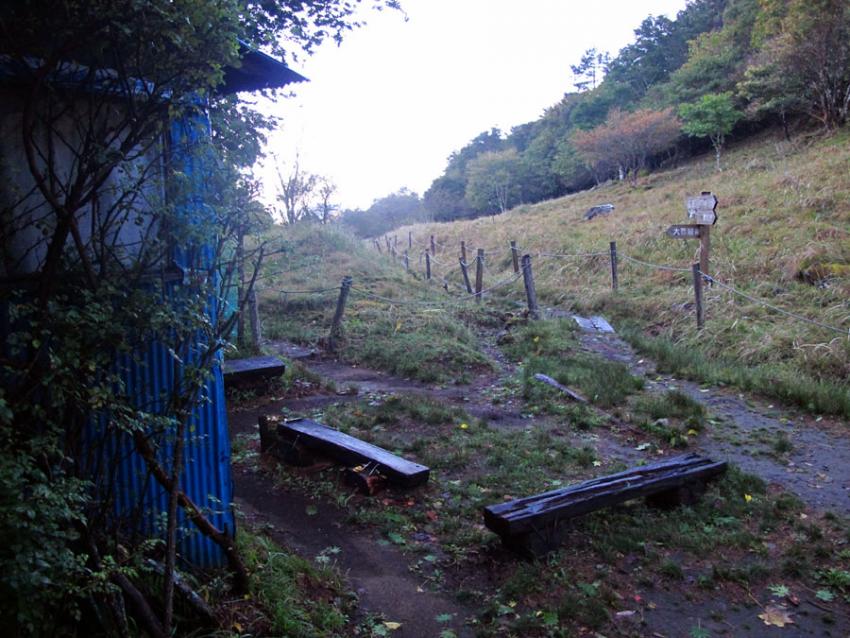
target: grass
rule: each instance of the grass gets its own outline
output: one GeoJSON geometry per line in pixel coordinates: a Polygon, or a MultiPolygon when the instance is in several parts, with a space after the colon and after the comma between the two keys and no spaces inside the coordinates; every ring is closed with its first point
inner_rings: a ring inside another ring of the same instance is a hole
{"type": "MultiPolygon", "coordinates": [[[[603,312],[618,325],[624,320],[634,321],[640,333],[675,345],[723,368],[721,374],[699,365],[692,376],[711,383],[716,381],[763,393],[812,411],[850,417],[850,392],[845,381],[850,373],[850,313],[846,302],[850,294],[850,146],[850,128],[831,136],[801,137],[790,144],[769,133],[728,149],[724,172],[716,173],[708,156],[642,178],[637,188],[619,182],[531,206],[521,206],[496,217],[450,223],[417,225],[396,231],[403,237],[409,229],[420,242],[431,234],[450,252],[463,239],[471,249],[485,244],[495,271],[507,264],[508,241],[516,240],[523,251],[531,252],[540,304],[581,312],[603,312]],[[605,253],[611,240],[617,241],[619,254],[648,262],[687,269],[695,259],[696,242],[668,239],[663,233],[668,225],[685,223],[684,200],[689,195],[710,190],[719,197],[719,220],[712,232],[711,274],[752,296],[842,330],[844,335],[786,317],[716,286],[706,289],[706,328],[700,333],[696,331],[690,273],[651,269],[624,258],[620,259],[619,292],[611,293],[609,260],[605,255],[560,259],[539,255],[605,253]],[[613,214],[585,222],[580,219],[586,208],[605,201],[616,206],[613,214]]],[[[520,302],[523,290],[518,286],[496,291],[493,295],[520,302]]],[[[510,272],[506,268],[491,278],[497,279],[510,272]]]]}
{"type": "Polygon", "coordinates": [[[238,635],[279,635],[295,638],[331,638],[351,635],[352,615],[356,608],[356,596],[348,591],[340,574],[325,561],[310,562],[276,545],[265,536],[243,529],[237,534],[237,544],[251,576],[251,593],[243,602],[244,610],[237,605],[232,611],[231,629],[238,635]]]}
{"type": "MultiPolygon", "coordinates": [[[[625,397],[643,388],[643,381],[629,373],[628,368],[623,364],[606,360],[594,355],[579,352],[573,322],[565,320],[531,322],[514,330],[503,348],[507,355],[522,366],[523,397],[534,406],[540,404],[542,399],[552,397],[558,390],[552,390],[533,378],[535,374],[542,373],[552,377],[561,384],[579,389],[592,402],[602,407],[609,407],[622,403],[625,397]]],[[[547,402],[543,401],[544,410],[558,410],[554,406],[545,407],[547,402]]]]}
{"type": "MultiPolygon", "coordinates": [[[[836,517],[803,517],[803,505],[791,496],[768,489],[764,482],[733,467],[693,506],[660,511],[636,501],[583,516],[569,527],[561,551],[533,564],[517,561],[500,549],[498,539],[481,525],[481,509],[487,505],[547,490],[622,469],[622,464],[605,458],[563,431],[563,414],[538,418],[527,427],[498,428],[440,400],[412,394],[396,396],[373,395],[327,407],[321,419],[331,425],[432,467],[430,484],[413,492],[389,490],[376,499],[352,494],[343,486],[337,470],[327,470],[308,478],[282,469],[282,480],[346,510],[351,522],[373,528],[384,544],[397,546],[411,557],[411,568],[426,584],[458,591],[465,603],[480,609],[475,625],[478,636],[544,636],[577,635],[591,629],[607,635],[616,612],[633,607],[629,597],[636,591],[655,591],[656,586],[701,588],[708,594],[732,582],[754,591],[780,581],[798,590],[818,588],[841,594],[845,585],[840,572],[849,566],[841,553],[849,535],[846,522],[836,517]]],[[[704,417],[701,407],[676,391],[658,397],[641,393],[623,398],[640,417],[694,425],[704,417]]],[[[559,330],[545,338],[563,346],[568,338],[559,330]]]]}
{"type": "Polygon", "coordinates": [[[271,258],[265,268],[259,297],[265,337],[273,340],[285,339],[301,344],[316,346],[325,343],[336,306],[340,282],[345,275],[353,277],[353,288],[345,310],[339,354],[344,361],[384,370],[400,376],[428,382],[467,382],[471,372],[489,368],[493,364],[480,352],[473,325],[491,322],[490,312],[450,299],[435,281],[425,282],[405,273],[398,264],[392,264],[372,253],[359,241],[339,230],[309,225],[287,228],[287,237],[283,241],[274,230],[268,240],[273,245],[283,242],[284,252],[271,258]],[[302,291],[322,291],[307,294],[302,291]]]}

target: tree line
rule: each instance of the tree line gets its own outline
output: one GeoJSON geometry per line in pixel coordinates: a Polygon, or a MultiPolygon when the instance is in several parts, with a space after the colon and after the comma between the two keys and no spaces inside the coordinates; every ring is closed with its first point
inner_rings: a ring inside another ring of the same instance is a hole
{"type": "Polygon", "coordinates": [[[718,170],[727,136],[733,133],[743,136],[767,126],[781,126],[788,137],[794,125],[816,125],[828,132],[846,124],[850,107],[850,4],[843,0],[693,0],[673,19],[649,16],[635,31],[635,39],[614,57],[590,48],[571,69],[573,89],[536,120],[514,127],[507,134],[496,128],[483,132],[450,156],[443,174],[435,179],[421,200],[425,215],[440,222],[497,213],[521,203],[531,203],[573,192],[612,178],[635,180],[643,172],[713,146],[718,170]]]}

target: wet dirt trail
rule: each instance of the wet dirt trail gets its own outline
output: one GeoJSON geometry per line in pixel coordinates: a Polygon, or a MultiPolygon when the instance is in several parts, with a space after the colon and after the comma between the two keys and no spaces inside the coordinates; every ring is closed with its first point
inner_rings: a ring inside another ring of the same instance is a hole
{"type": "Polygon", "coordinates": [[[660,393],[669,390],[679,390],[707,408],[711,422],[689,447],[713,458],[726,460],[770,483],[779,485],[797,496],[813,509],[850,516],[850,438],[847,431],[847,424],[835,419],[819,419],[744,396],[730,389],[702,386],[696,383],[657,373],[653,363],[638,356],[629,344],[613,334],[583,333],[581,339],[582,348],[589,352],[626,365],[632,373],[645,378],[647,390],[660,393]],[[776,441],[787,440],[790,451],[776,451],[776,441]]]}
{"type": "MultiPolygon", "coordinates": [[[[392,635],[397,638],[439,637],[444,630],[453,630],[456,636],[474,636],[474,630],[465,623],[479,611],[458,603],[450,592],[430,590],[423,576],[410,569],[414,559],[380,538],[377,532],[352,526],[343,509],[291,489],[275,486],[272,465],[235,463],[234,474],[236,501],[248,521],[268,533],[274,540],[311,559],[334,547],[333,559],[360,598],[360,611],[402,624],[392,635]],[[448,616],[453,619],[448,624],[437,620],[448,616]]],[[[850,438],[840,430],[847,424],[814,418],[747,399],[728,389],[710,388],[657,373],[652,363],[636,354],[628,344],[613,334],[581,333],[581,348],[592,354],[624,363],[633,374],[645,377],[648,392],[678,389],[707,407],[711,422],[688,448],[731,463],[797,495],[812,509],[850,515],[850,465],[842,461],[850,457],[850,438]],[[777,452],[774,443],[781,435],[793,443],[790,451],[777,452]]],[[[255,433],[259,414],[280,414],[282,410],[308,415],[321,411],[329,404],[360,399],[370,395],[415,394],[436,398],[462,407],[471,415],[486,420],[493,428],[527,428],[533,425],[520,397],[507,398],[495,405],[487,391],[504,383],[516,371],[495,345],[495,335],[483,335],[480,348],[495,362],[495,371],[481,374],[466,386],[427,384],[297,351],[299,362],[326,381],[332,381],[336,391],[324,390],[285,400],[270,398],[230,414],[233,435],[255,433]]],[[[653,588],[645,594],[654,597],[652,611],[645,610],[640,618],[647,636],[671,637],[700,622],[718,635],[766,635],[751,630],[754,610],[736,605],[722,595],[694,601],[679,591],[653,588]]],[[[633,464],[649,457],[629,436],[603,427],[590,432],[565,432],[575,445],[591,445],[601,457],[633,464]]],[[[800,624],[783,636],[843,635],[822,632],[819,622],[799,614],[800,624]]],[[[296,352],[286,344],[272,344],[278,351],[290,356],[296,352]]]]}

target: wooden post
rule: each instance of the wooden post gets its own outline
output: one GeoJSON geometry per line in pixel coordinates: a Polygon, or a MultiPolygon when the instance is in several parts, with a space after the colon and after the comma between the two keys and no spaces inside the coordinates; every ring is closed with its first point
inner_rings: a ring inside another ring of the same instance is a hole
{"type": "Polygon", "coordinates": [[[527,300],[529,315],[532,319],[539,319],[540,317],[537,303],[536,292],[533,277],[530,254],[522,255],[522,270],[527,300]]]}
{"type": "Polygon", "coordinates": [[[700,272],[700,263],[693,263],[692,268],[693,280],[695,299],[697,322],[698,329],[701,330],[704,325],[703,290],[702,285],[702,276],[700,272]]]}
{"type": "Polygon", "coordinates": [[[258,347],[262,338],[261,326],[258,307],[258,303],[255,288],[252,287],[248,296],[248,301],[250,316],[251,331],[252,331],[254,346],[258,347]]]}
{"type": "Polygon", "coordinates": [[[392,253],[391,252],[391,242],[389,237],[388,235],[384,237],[384,238],[388,254],[392,253]]]}
{"type": "Polygon", "coordinates": [[[236,251],[236,273],[237,295],[237,310],[239,314],[237,318],[237,344],[239,348],[244,348],[245,344],[245,331],[244,308],[243,302],[245,293],[244,289],[245,283],[244,252],[244,231],[241,225],[238,229],[236,251]]]}
{"type": "Polygon", "coordinates": [[[345,276],[341,283],[339,296],[329,335],[328,342],[329,350],[336,351],[341,330],[341,323],[343,316],[344,310],[352,283],[352,278],[349,276],[345,276]]]}
{"type": "Polygon", "coordinates": [[[404,250],[404,263],[405,269],[408,273],[410,269],[409,266],[409,257],[408,250],[404,250]]]}
{"type": "Polygon", "coordinates": [[[425,253],[426,273],[426,279],[431,280],[431,259],[430,252],[426,249],[425,253]]]}
{"type": "Polygon", "coordinates": [[[519,258],[517,246],[515,240],[511,240],[510,243],[513,267],[515,273],[519,273],[519,258]]]}
{"type": "Polygon", "coordinates": [[[459,262],[465,286],[469,294],[472,294],[473,291],[470,283],[467,264],[463,258],[459,258],[459,262]]]}
{"type": "Polygon", "coordinates": [[[611,241],[609,245],[610,251],[610,257],[612,280],[612,289],[617,292],[618,288],[618,263],[616,241],[611,241]]]}
{"type": "Polygon", "coordinates": [[[375,247],[379,253],[382,253],[382,249],[381,248],[380,243],[376,237],[375,239],[373,239],[375,247]]]}
{"type": "Polygon", "coordinates": [[[391,252],[394,262],[397,258],[397,253],[395,245],[393,244],[391,247],[391,252]]]}
{"type": "Polygon", "coordinates": [[[702,225],[700,228],[700,269],[704,276],[709,276],[709,262],[710,240],[710,233],[711,225],[702,225]]]}
{"type": "Polygon", "coordinates": [[[412,231],[409,231],[408,234],[408,250],[411,250],[412,248],[412,231]]]}
{"type": "Polygon", "coordinates": [[[462,240],[460,244],[461,248],[460,247],[461,253],[460,258],[465,264],[467,261],[467,257],[466,242],[462,240]]]}
{"type": "Polygon", "coordinates": [[[481,295],[483,288],[483,279],[484,257],[484,249],[479,248],[477,251],[476,268],[476,274],[475,289],[476,301],[481,302],[481,295]]]}
{"type": "Polygon", "coordinates": [[[398,238],[396,234],[394,234],[393,239],[393,245],[394,251],[397,247],[398,243],[398,238]]]}
{"type": "Polygon", "coordinates": [[[436,255],[436,247],[434,235],[430,235],[430,247],[431,253],[432,255],[436,255]]]}

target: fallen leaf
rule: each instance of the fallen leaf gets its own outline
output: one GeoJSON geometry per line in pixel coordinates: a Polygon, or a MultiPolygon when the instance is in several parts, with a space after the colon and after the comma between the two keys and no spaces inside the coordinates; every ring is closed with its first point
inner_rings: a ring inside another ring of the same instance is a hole
{"type": "Polygon", "coordinates": [[[398,622],[388,621],[386,621],[383,623],[386,628],[392,631],[395,631],[401,628],[402,624],[398,622]]]}
{"type": "Polygon", "coordinates": [[[794,621],[791,617],[786,608],[779,606],[769,605],[764,608],[764,613],[758,615],[759,618],[763,620],[764,624],[770,626],[785,627],[785,625],[794,623],[794,621]]]}

